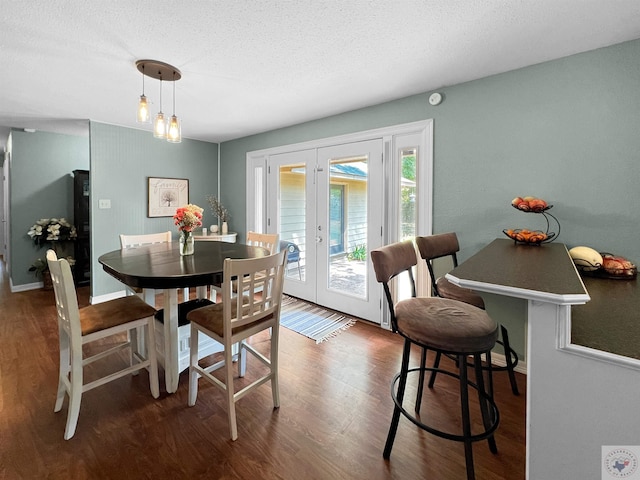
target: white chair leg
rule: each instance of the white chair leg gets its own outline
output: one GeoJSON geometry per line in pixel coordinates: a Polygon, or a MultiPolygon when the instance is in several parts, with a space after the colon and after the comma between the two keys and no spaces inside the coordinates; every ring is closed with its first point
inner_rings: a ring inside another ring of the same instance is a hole
{"type": "Polygon", "coordinates": [[[191,323],[190,334],[190,356],[189,379],[188,404],[190,406],[194,406],[196,401],[198,388],[198,381],[199,375],[195,368],[198,363],[198,330],[191,323]]]}
{"type": "Polygon", "coordinates": [[[66,391],[65,382],[64,380],[68,377],[70,369],[70,351],[69,340],[65,332],[59,332],[60,338],[60,350],[59,355],[60,359],[59,368],[59,379],[55,405],[54,408],[54,412],[59,412],[62,408],[66,391]]]}
{"type": "Polygon", "coordinates": [[[279,331],[274,335],[272,331],[271,340],[270,364],[272,378],[271,379],[272,396],[273,398],[274,408],[279,408],[280,404],[279,399],[279,392],[278,369],[278,353],[279,331]]]}
{"type": "Polygon", "coordinates": [[[149,361],[149,376],[150,388],[153,398],[159,398],[159,380],[157,358],[155,344],[155,318],[151,318],[147,326],[147,336],[148,341],[147,344],[151,344],[151,347],[147,349],[146,357],[149,361]]]}
{"type": "Polygon", "coordinates": [[[83,375],[82,362],[81,355],[72,355],[71,364],[71,369],[70,382],[71,386],[69,396],[69,403],[67,419],[64,437],[65,440],[72,438],[75,432],[79,416],[83,385],[83,375]]]}
{"type": "Polygon", "coordinates": [[[147,350],[148,336],[144,328],[139,328],[137,332],[136,350],[138,354],[145,358],[147,357],[147,350]]]}
{"type": "MultiPolygon", "coordinates": [[[[135,329],[130,329],[127,333],[127,337],[129,344],[130,357],[129,361],[131,366],[139,362],[136,354],[139,353],[138,347],[138,343],[139,333],[137,328],[133,328],[135,329]]],[[[139,374],[139,370],[135,370],[137,371],[132,372],[132,376],[135,376],[139,374]]]]}
{"type": "Polygon", "coordinates": [[[245,351],[244,344],[245,340],[243,340],[237,344],[237,348],[238,354],[237,352],[238,366],[238,373],[240,378],[244,377],[246,372],[247,356],[246,349],[245,351]]]}

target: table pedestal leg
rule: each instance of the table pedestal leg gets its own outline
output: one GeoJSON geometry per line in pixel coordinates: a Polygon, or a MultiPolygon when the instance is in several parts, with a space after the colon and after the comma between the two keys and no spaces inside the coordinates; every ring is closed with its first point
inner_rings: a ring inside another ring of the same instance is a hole
{"type": "Polygon", "coordinates": [[[164,289],[164,362],[166,390],[169,393],[173,393],[177,390],[179,378],[178,363],[179,365],[178,350],[178,308],[177,289],[164,289]]]}

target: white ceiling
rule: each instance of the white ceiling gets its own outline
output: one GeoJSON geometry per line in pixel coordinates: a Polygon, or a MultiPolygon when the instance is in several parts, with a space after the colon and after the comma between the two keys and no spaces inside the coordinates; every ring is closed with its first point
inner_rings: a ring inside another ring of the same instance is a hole
{"type": "MultiPolygon", "coordinates": [[[[412,95],[640,37],[640,0],[627,0],[195,0],[0,0],[0,126],[70,133],[86,127],[86,119],[140,129],[135,122],[135,107],[142,88],[142,77],[135,67],[136,59],[153,59],[169,63],[181,69],[183,78],[176,83],[176,114],[181,118],[183,137],[217,142],[250,135],[412,95]]],[[[159,81],[147,78],[145,92],[157,112],[159,81]]],[[[163,112],[171,115],[172,83],[164,82],[163,112]]],[[[6,129],[0,132],[0,149],[6,145],[6,129]]]]}

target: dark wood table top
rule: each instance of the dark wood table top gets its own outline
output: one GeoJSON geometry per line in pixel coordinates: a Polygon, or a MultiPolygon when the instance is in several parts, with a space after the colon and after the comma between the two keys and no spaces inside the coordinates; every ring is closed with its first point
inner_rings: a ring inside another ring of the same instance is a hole
{"type": "Polygon", "coordinates": [[[468,288],[522,298],[535,299],[563,304],[584,303],[589,297],[564,244],[558,243],[551,243],[539,245],[520,245],[509,239],[496,239],[449,273],[447,277],[452,282],[468,288]]]}
{"type": "Polygon", "coordinates": [[[223,264],[225,258],[240,259],[261,257],[269,254],[264,248],[235,243],[219,242],[195,242],[193,255],[181,256],[179,252],[179,242],[132,247],[113,251],[100,256],[98,260],[106,272],[127,285],[141,288],[164,289],[193,287],[222,283],[223,264]]]}

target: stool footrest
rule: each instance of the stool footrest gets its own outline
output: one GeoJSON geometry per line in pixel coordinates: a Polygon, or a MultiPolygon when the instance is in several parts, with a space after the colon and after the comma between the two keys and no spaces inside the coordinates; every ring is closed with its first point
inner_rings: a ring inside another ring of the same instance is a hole
{"type": "MultiPolygon", "coordinates": [[[[488,402],[490,417],[493,421],[484,431],[467,437],[466,436],[443,431],[430,426],[419,420],[411,413],[403,407],[396,394],[396,385],[400,378],[401,373],[396,374],[391,383],[391,397],[397,407],[406,418],[418,427],[436,436],[450,440],[462,442],[469,441],[473,442],[485,440],[493,435],[499,424],[499,412],[496,404],[493,398],[483,391],[478,391],[478,385],[468,380],[467,385],[477,390],[480,395],[488,402]]],[[[427,367],[423,368],[418,367],[407,370],[407,374],[418,372],[423,375],[427,372],[434,372],[443,374],[460,380],[460,375],[443,369],[427,367]]]]}

